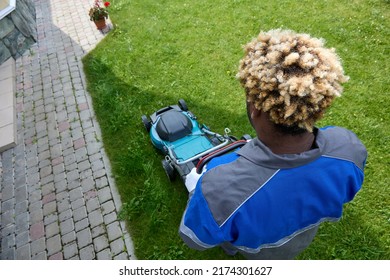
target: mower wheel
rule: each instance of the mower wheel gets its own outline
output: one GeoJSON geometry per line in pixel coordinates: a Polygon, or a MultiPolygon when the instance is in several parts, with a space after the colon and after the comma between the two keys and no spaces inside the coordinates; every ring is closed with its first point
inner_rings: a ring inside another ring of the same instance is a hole
{"type": "Polygon", "coordinates": [[[143,115],[141,116],[142,122],[147,132],[149,132],[151,128],[152,125],[150,120],[149,120],[147,116],[143,115]]]}
{"type": "Polygon", "coordinates": [[[252,137],[248,134],[244,134],[241,138],[241,140],[246,140],[247,141],[252,139],[252,137]]]}
{"type": "Polygon", "coordinates": [[[186,102],[182,99],[181,98],[178,102],[178,104],[181,110],[186,111],[188,111],[188,108],[186,102]]]}
{"type": "Polygon", "coordinates": [[[171,164],[165,159],[163,160],[162,161],[162,165],[165,172],[169,180],[172,181],[175,179],[175,171],[171,164]]]}

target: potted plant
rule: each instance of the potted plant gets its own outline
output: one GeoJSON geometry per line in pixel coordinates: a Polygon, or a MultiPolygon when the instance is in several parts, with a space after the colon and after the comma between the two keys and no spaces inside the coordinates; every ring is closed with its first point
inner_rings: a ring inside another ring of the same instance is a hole
{"type": "Polygon", "coordinates": [[[97,29],[101,30],[105,28],[106,26],[106,20],[108,17],[108,7],[110,6],[110,2],[106,2],[102,3],[101,1],[97,0],[94,3],[93,7],[90,8],[89,13],[90,20],[94,22],[97,28],[97,29]]]}

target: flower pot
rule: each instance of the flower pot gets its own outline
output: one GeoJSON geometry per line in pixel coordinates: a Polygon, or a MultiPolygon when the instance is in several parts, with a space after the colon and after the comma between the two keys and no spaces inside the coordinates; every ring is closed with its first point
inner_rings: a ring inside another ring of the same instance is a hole
{"type": "Polygon", "coordinates": [[[106,26],[106,22],[105,18],[103,18],[101,19],[95,20],[94,22],[98,30],[101,30],[105,28],[106,26]]]}

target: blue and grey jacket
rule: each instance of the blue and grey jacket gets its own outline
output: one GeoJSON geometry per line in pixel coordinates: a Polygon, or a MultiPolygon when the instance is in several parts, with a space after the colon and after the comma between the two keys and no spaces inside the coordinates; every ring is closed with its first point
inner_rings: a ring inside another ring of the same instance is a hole
{"type": "Polygon", "coordinates": [[[316,148],[300,154],[276,155],[258,139],[254,139],[237,151],[211,160],[207,166],[207,170],[199,180],[184,212],[179,231],[182,238],[190,247],[201,250],[217,246],[238,250],[248,257],[285,259],[294,257],[311,243],[319,224],[325,221],[338,221],[342,215],[343,204],[351,201],[362,186],[364,175],[363,171],[367,155],[365,147],[353,133],[340,127],[328,127],[317,131],[316,148]]]}

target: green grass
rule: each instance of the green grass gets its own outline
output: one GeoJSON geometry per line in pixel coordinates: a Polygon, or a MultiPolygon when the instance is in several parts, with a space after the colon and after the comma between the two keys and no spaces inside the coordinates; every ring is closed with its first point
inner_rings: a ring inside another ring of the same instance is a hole
{"type": "Polygon", "coordinates": [[[123,207],[119,217],[126,220],[135,244],[136,254],[139,259],[229,259],[219,248],[202,252],[189,249],[182,242],[177,233],[182,213],[187,201],[187,192],[181,181],[169,183],[160,164],[163,157],[153,148],[141,122],[141,114],[148,115],[160,107],[177,103],[177,99],[184,98],[192,111],[214,131],[221,132],[228,126],[237,137],[247,133],[254,135],[246,117],[243,91],[235,77],[239,60],[243,54],[242,47],[262,30],[285,28],[325,38],[329,47],[335,47],[351,80],[345,86],[345,94],[336,101],[319,125],[339,125],[353,130],[367,146],[369,154],[363,188],[354,201],[346,205],[343,218],[339,223],[326,223],[321,226],[319,233],[310,247],[300,255],[299,259],[390,259],[390,144],[389,81],[390,3],[384,0],[325,1],[296,1],[196,0],[112,0],[110,17],[115,24],[115,30],[111,31],[96,49],[87,55],[83,60],[95,111],[102,130],[104,145],[110,159],[116,183],[122,199],[123,207]]]}

